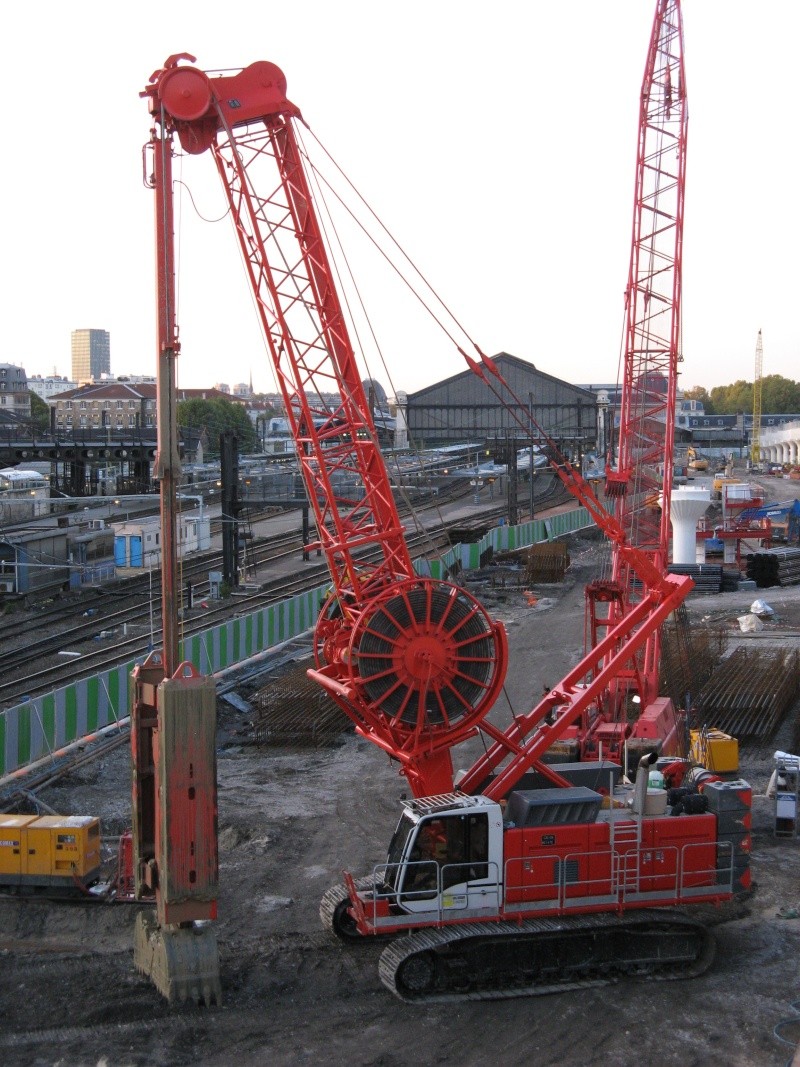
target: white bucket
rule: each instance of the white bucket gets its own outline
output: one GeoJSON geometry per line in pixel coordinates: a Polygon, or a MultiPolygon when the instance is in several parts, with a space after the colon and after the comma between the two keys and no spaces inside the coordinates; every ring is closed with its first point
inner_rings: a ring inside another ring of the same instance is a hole
{"type": "Polygon", "coordinates": [[[645,815],[661,815],[666,813],[667,805],[667,794],[665,790],[661,789],[648,789],[645,804],[645,815]]]}

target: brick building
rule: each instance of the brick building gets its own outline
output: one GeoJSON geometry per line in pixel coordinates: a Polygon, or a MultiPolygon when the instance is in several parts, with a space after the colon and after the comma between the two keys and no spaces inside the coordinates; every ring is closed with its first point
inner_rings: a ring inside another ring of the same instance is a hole
{"type": "MultiPolygon", "coordinates": [[[[56,433],[103,431],[109,430],[127,433],[137,430],[155,429],[156,425],[156,385],[152,383],[139,383],[110,380],[91,383],[54,396],[47,401],[54,413],[54,428],[56,433]]],[[[208,389],[177,389],[177,401],[192,399],[223,399],[236,403],[236,398],[212,388],[208,389]]]]}

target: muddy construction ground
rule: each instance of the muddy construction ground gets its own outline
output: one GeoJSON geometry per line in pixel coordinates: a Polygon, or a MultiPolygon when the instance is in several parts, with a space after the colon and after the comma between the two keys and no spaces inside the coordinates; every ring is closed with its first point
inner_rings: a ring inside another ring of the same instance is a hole
{"type": "MultiPolygon", "coordinates": [[[[0,900],[0,1064],[11,1065],[204,1065],[210,1067],[312,1064],[396,1067],[434,1064],[557,1067],[633,1067],[645,1062],[667,1067],[717,1064],[726,1067],[781,1067],[791,1061],[800,1032],[800,842],[774,836],[774,802],[765,796],[775,749],[790,749],[798,706],[791,708],[777,734],[755,749],[742,749],[739,769],[754,791],[752,870],[756,887],[751,898],[716,928],[719,952],[710,972],[692,981],[635,980],[541,997],[415,1007],[396,1000],[376,976],[380,945],[347,946],[334,942],[321,929],[317,910],[322,893],[347,870],[363,875],[384,858],[405,785],[385,756],[349,732],[325,748],[256,748],[242,743],[245,717],[221,700],[219,771],[220,892],[218,929],[224,1002],[220,1008],[171,1007],[133,967],[133,930],[137,905],[61,904],[5,898],[0,900]]],[[[532,608],[516,585],[476,590],[508,628],[512,657],[506,704],[495,711],[501,726],[513,710],[525,711],[581,657],[583,638],[583,586],[596,572],[600,546],[590,537],[571,542],[572,565],[563,584],[539,589],[540,601],[532,608]]],[[[130,770],[126,746],[40,795],[58,812],[99,815],[110,839],[130,823],[130,770]]],[[[753,592],[690,597],[688,614],[697,622],[713,613],[738,641],[737,618],[751,606],[753,592]]],[[[759,591],[776,612],[769,629],[776,639],[800,629],[800,587],[759,591]]],[[[463,751],[455,765],[468,765],[471,753],[463,751]]]]}

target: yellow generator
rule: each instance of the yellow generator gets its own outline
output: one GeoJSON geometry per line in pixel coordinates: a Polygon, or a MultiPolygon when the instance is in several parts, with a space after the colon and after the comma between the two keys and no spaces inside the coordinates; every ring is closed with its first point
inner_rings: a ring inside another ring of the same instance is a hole
{"type": "Polygon", "coordinates": [[[739,757],[738,752],[738,740],[716,729],[690,730],[691,756],[695,762],[708,770],[720,775],[738,774],[739,757]]]}
{"type": "Polygon", "coordinates": [[[66,816],[0,815],[0,886],[21,892],[72,893],[85,890],[99,878],[101,863],[100,823],[98,818],[87,816],[66,816]]]}

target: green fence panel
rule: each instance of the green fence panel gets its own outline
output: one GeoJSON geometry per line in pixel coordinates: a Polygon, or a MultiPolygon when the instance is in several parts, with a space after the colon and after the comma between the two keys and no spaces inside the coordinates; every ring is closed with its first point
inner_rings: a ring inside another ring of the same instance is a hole
{"type": "MultiPolygon", "coordinates": [[[[41,705],[41,713],[45,740],[50,748],[55,747],[55,731],[56,727],[55,708],[55,700],[53,694],[47,694],[42,698],[41,705]]],[[[4,722],[1,716],[0,718],[0,723],[4,722]]],[[[0,752],[4,747],[0,745],[0,752]]]]}
{"type": "Polygon", "coordinates": [[[31,707],[29,703],[19,707],[16,736],[17,744],[16,758],[18,767],[32,761],[31,747],[30,716],[31,707]]]}
{"type": "Polygon", "coordinates": [[[86,732],[91,733],[95,732],[98,726],[98,716],[100,685],[100,680],[98,675],[86,680],[86,697],[85,716],[86,732]]]}
{"type": "MultiPolygon", "coordinates": [[[[64,692],[65,702],[65,741],[71,742],[78,738],[77,728],[78,707],[77,696],[78,685],[65,688],[64,692]]],[[[85,685],[83,687],[84,692],[85,694],[85,685]]]]}
{"type": "Polygon", "coordinates": [[[116,714],[116,718],[124,718],[129,713],[130,689],[128,678],[133,666],[132,664],[128,667],[118,669],[108,673],[107,684],[109,704],[116,714]]]}

